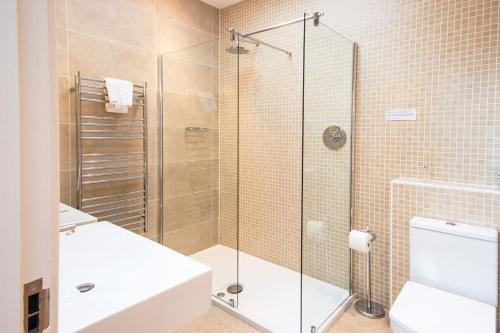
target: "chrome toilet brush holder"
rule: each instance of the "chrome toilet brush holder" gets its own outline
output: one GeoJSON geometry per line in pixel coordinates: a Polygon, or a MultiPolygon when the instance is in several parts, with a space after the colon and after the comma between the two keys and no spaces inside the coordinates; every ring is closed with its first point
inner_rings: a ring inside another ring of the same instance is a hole
{"type": "MultiPolygon", "coordinates": [[[[366,277],[366,299],[359,299],[355,304],[355,308],[357,312],[364,316],[368,318],[375,319],[379,319],[385,317],[385,311],[382,305],[379,303],[372,301],[371,296],[371,255],[368,251],[366,261],[366,267],[365,271],[366,277]]],[[[368,229],[364,231],[372,235],[371,243],[375,240],[376,236],[368,229]]]]}

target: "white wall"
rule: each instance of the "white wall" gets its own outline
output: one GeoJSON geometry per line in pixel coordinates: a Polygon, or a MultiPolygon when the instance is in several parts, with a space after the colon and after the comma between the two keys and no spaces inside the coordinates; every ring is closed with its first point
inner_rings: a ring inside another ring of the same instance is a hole
{"type": "Polygon", "coordinates": [[[58,172],[58,126],[55,43],[54,0],[0,0],[0,40],[2,44],[0,55],[0,97],[2,101],[2,110],[0,114],[0,153],[2,157],[0,167],[0,285],[0,332],[20,332],[22,328],[22,284],[43,277],[44,287],[51,289],[51,324],[48,332],[57,332],[58,220],[59,187],[58,172]]]}
{"type": "Polygon", "coordinates": [[[2,44],[2,50],[0,54],[0,99],[2,103],[2,110],[0,114],[0,153],[2,157],[0,165],[0,210],[1,214],[0,221],[0,286],[1,290],[0,305],[0,332],[17,332],[21,326],[20,307],[21,273],[20,254],[21,244],[20,189],[21,184],[20,165],[20,123],[17,32],[17,0],[1,0],[0,5],[0,40],[2,44]]]}
{"type": "Polygon", "coordinates": [[[49,332],[57,332],[58,233],[59,171],[58,125],[55,35],[55,7],[54,0],[18,0],[20,102],[21,116],[21,182],[22,262],[21,275],[23,284],[41,277],[44,281],[44,288],[51,288],[51,311],[49,332]]]}

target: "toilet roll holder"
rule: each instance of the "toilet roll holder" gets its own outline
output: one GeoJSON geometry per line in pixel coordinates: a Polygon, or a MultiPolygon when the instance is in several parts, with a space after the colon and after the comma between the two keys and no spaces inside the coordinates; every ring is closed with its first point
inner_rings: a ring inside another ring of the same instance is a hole
{"type": "MultiPolygon", "coordinates": [[[[371,296],[371,256],[370,251],[367,253],[365,275],[366,273],[366,299],[359,299],[355,304],[355,308],[357,312],[364,316],[368,318],[375,319],[383,318],[385,315],[385,311],[382,305],[379,303],[372,301],[371,296]]],[[[363,231],[369,233],[372,237],[369,243],[373,243],[377,236],[367,228],[363,231]]]]}

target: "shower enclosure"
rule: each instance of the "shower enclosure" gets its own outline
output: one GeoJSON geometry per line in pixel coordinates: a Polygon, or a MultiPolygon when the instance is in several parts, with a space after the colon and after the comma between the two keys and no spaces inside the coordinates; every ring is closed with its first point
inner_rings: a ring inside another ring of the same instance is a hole
{"type": "Polygon", "coordinates": [[[235,28],[225,27],[219,38],[160,55],[160,89],[163,125],[161,142],[162,158],[162,243],[208,265],[213,269],[213,302],[264,331],[277,332],[324,332],[338,312],[351,299],[350,256],[348,241],[351,219],[351,191],[354,65],[356,48],[355,44],[325,25],[320,14],[305,14],[302,18],[246,34],[235,28]]]}

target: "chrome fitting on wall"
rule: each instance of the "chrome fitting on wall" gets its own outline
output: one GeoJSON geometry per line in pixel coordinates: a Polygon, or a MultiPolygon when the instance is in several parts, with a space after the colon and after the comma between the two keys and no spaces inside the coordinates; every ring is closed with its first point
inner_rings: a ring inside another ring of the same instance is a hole
{"type": "Polygon", "coordinates": [[[319,26],[320,20],[320,16],[323,15],[319,12],[314,12],[313,14],[314,26],[319,26]]]}

